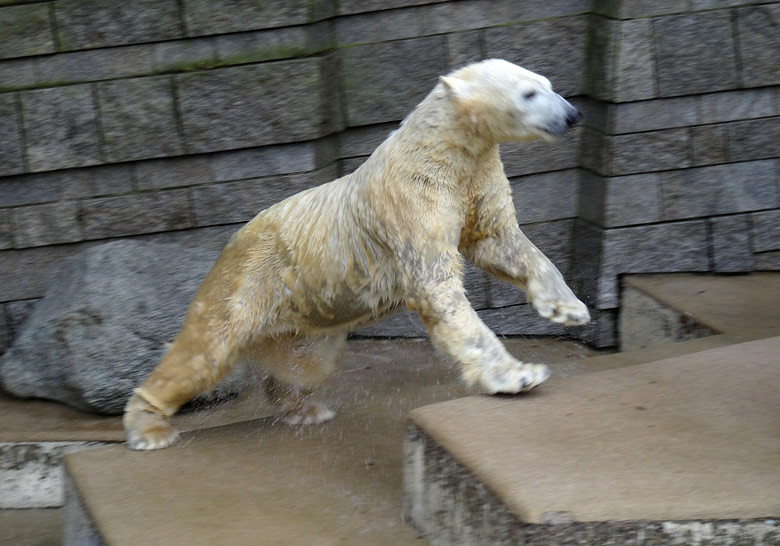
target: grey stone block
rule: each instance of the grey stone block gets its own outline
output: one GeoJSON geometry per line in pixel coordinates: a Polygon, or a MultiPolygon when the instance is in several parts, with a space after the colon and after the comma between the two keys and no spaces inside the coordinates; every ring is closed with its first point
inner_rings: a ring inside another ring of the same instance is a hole
{"type": "Polygon", "coordinates": [[[12,342],[12,333],[11,328],[4,310],[4,306],[0,304],[0,358],[3,355],[12,342]]]}
{"type": "Polygon", "coordinates": [[[659,92],[663,96],[680,95],[732,89],[737,86],[736,58],[730,18],[730,14],[723,11],[714,11],[659,18],[654,20],[654,27],[658,65],[659,92]]]}
{"type": "Polygon", "coordinates": [[[721,273],[742,272],[751,271],[754,266],[754,256],[750,241],[750,227],[747,215],[716,217],[709,220],[712,232],[713,268],[715,272],[721,273]]]}
{"type": "Polygon", "coordinates": [[[726,163],[729,157],[728,140],[727,130],[725,125],[721,124],[719,125],[708,125],[696,126],[691,128],[692,157],[692,164],[696,166],[708,165],[726,163]]]}
{"type": "Polygon", "coordinates": [[[618,292],[617,279],[619,274],[630,273],[695,272],[709,270],[707,222],[703,220],[679,222],[607,230],[604,232],[599,287],[596,304],[599,310],[618,307],[618,292]]]}
{"type": "Polygon", "coordinates": [[[129,3],[118,0],[60,0],[54,5],[59,39],[63,49],[83,49],[176,39],[182,37],[182,29],[176,0],[139,0],[129,3]]]}
{"type": "Polygon", "coordinates": [[[341,46],[350,45],[383,42],[402,39],[414,38],[428,34],[424,29],[424,18],[428,11],[426,7],[364,13],[347,17],[340,17],[335,20],[335,34],[337,43],[341,46]]]}
{"type": "Polygon", "coordinates": [[[207,184],[213,181],[210,164],[207,157],[197,156],[191,156],[182,158],[158,159],[140,162],[133,164],[134,173],[137,187],[141,190],[156,189],[207,184]]]}
{"type": "Polygon", "coordinates": [[[250,220],[262,210],[292,195],[315,185],[310,174],[279,176],[260,179],[201,186],[189,190],[194,211],[196,225],[201,226],[246,222],[250,220]]]}
{"type": "Polygon", "coordinates": [[[621,102],[648,99],[658,95],[657,84],[658,69],[655,60],[655,47],[653,43],[653,31],[651,18],[619,22],[616,34],[616,55],[614,73],[614,88],[612,94],[617,101],[621,102]]]}
{"type": "Polygon", "coordinates": [[[755,159],[772,158],[778,157],[778,142],[780,142],[780,116],[762,119],[750,120],[728,123],[727,129],[729,152],[730,161],[743,161],[755,159]]]}
{"type": "Polygon", "coordinates": [[[418,338],[423,337],[427,337],[427,333],[416,313],[401,308],[398,312],[383,318],[378,321],[362,327],[355,331],[354,335],[361,337],[413,337],[418,338]]]}
{"type": "Polygon", "coordinates": [[[308,6],[306,0],[183,0],[183,10],[187,31],[189,36],[213,34],[221,34],[266,28],[299,25],[308,22],[308,6]]]}
{"type": "Polygon", "coordinates": [[[609,167],[609,174],[617,175],[661,171],[683,168],[690,165],[688,150],[689,132],[685,129],[670,129],[658,131],[623,135],[618,135],[611,138],[611,163],[609,167]]]}
{"type": "Polygon", "coordinates": [[[105,156],[110,161],[115,162],[183,154],[184,148],[180,137],[175,115],[171,81],[169,77],[149,77],[102,82],[96,85],[99,99],[105,156]]]}
{"type": "Polygon", "coordinates": [[[327,131],[327,121],[323,115],[322,62],[317,58],[290,61],[284,61],[217,70],[176,76],[176,86],[187,148],[191,152],[205,152],[312,139],[320,136],[327,131]]]}
{"type": "Polygon", "coordinates": [[[643,17],[647,17],[687,12],[689,8],[687,0],[629,0],[620,3],[620,17],[628,19],[643,17]]]}
{"type": "Polygon", "coordinates": [[[107,165],[75,170],[68,170],[42,174],[35,176],[47,177],[62,188],[62,198],[75,198],[94,197],[128,193],[133,190],[133,178],[131,165],[126,164],[107,165]]]}
{"type": "Polygon", "coordinates": [[[662,201],[660,177],[656,174],[639,174],[606,179],[606,186],[604,206],[604,227],[615,227],[656,222],[662,219],[662,201]]]}
{"type": "Polygon", "coordinates": [[[40,58],[37,63],[38,73],[38,85],[55,83],[56,84],[85,82],[144,75],[154,71],[154,48],[151,44],[64,53],[40,58]]]}
{"type": "Polygon", "coordinates": [[[762,271],[775,271],[780,270],[780,251],[771,251],[767,252],[757,253],[755,256],[755,270],[762,271]]]}
{"type": "Polygon", "coordinates": [[[485,309],[476,311],[479,317],[496,335],[505,336],[531,335],[536,336],[559,336],[564,334],[564,328],[560,325],[554,324],[540,317],[530,305],[524,304],[495,309],[485,309]]]}
{"type": "Polygon", "coordinates": [[[13,208],[14,239],[16,248],[21,248],[73,242],[83,240],[79,220],[80,204],[75,201],[64,201],[56,203],[13,208]]]}
{"type": "Polygon", "coordinates": [[[454,70],[467,64],[484,59],[480,34],[477,30],[471,32],[459,32],[446,35],[446,44],[449,68],[454,70]]]}
{"type": "Polygon", "coordinates": [[[337,8],[339,15],[346,15],[374,11],[386,10],[404,7],[435,3],[441,0],[339,0],[337,8]]]}
{"type": "Polygon", "coordinates": [[[0,91],[6,91],[26,88],[35,86],[39,80],[37,71],[38,61],[37,57],[32,59],[15,59],[0,61],[0,91]]]}
{"type": "Polygon", "coordinates": [[[216,38],[196,38],[163,42],[154,44],[154,56],[155,70],[159,72],[169,72],[188,71],[215,66],[217,62],[216,38]]]}
{"type": "Polygon", "coordinates": [[[578,193],[578,217],[582,218],[592,223],[603,227],[604,223],[605,203],[607,187],[609,178],[594,173],[588,170],[582,170],[580,177],[580,183],[578,193]]]}
{"type": "Polygon", "coordinates": [[[755,252],[762,252],[780,250],[780,209],[760,212],[751,214],[753,228],[752,237],[755,252]]]}
{"type": "Polygon", "coordinates": [[[777,207],[778,201],[777,177],[773,161],[765,160],[730,164],[661,173],[664,219],[668,220],[755,211],[777,207]]]}
{"type": "Polygon", "coordinates": [[[694,11],[714,9],[718,9],[736,6],[744,4],[744,0],[690,0],[690,9],[694,11]]]}
{"type": "MultiPolygon", "coordinates": [[[[593,16],[590,19],[586,49],[585,82],[585,91],[588,96],[595,99],[612,100],[615,81],[616,55],[615,51],[616,35],[619,23],[604,17],[593,16]]],[[[600,5],[606,2],[596,3],[600,5]]]]}
{"type": "Polygon", "coordinates": [[[610,171],[611,138],[599,130],[595,130],[585,126],[582,130],[580,161],[582,167],[600,175],[608,175],[610,171]]]}
{"type": "Polygon", "coordinates": [[[82,206],[84,236],[88,239],[95,239],[182,229],[193,227],[187,195],[187,191],[182,189],[93,199],[83,201],[82,206]]]}
{"type": "Polygon", "coordinates": [[[282,145],[261,147],[253,149],[209,154],[208,159],[216,181],[227,181],[298,172],[306,172],[318,168],[318,154],[316,143],[307,142],[282,145]]]}
{"type": "Polygon", "coordinates": [[[501,145],[501,156],[505,172],[508,177],[513,177],[550,171],[576,168],[579,164],[579,144],[583,133],[582,129],[574,129],[553,143],[540,140],[527,143],[501,145]]]}
{"type": "Polygon", "coordinates": [[[0,209],[0,250],[11,248],[13,246],[12,227],[11,221],[12,209],[0,209]]]}
{"type": "Polygon", "coordinates": [[[24,172],[23,150],[21,124],[18,107],[18,100],[16,94],[9,93],[0,95],[0,176],[20,173],[24,172]]]}
{"type": "Polygon", "coordinates": [[[523,224],[568,218],[576,216],[579,179],[579,171],[575,169],[570,169],[520,177],[510,180],[518,221],[523,224]]]}
{"type": "Polygon", "coordinates": [[[350,128],[338,134],[338,155],[342,158],[354,156],[363,156],[370,155],[382,142],[388,138],[390,134],[398,128],[398,123],[392,122],[368,126],[350,128]]]}
{"type": "Polygon", "coordinates": [[[24,126],[27,146],[26,151],[30,170],[37,171],[92,165],[100,163],[100,152],[96,124],[97,113],[93,100],[91,85],[75,85],[70,86],[22,92],[22,99],[24,126]]]}
{"type": "Polygon", "coordinates": [[[748,87],[780,84],[780,66],[777,61],[780,56],[780,5],[776,4],[771,5],[750,7],[737,10],[737,24],[739,35],[739,46],[741,58],[741,78],[743,85],[748,87]]]}
{"type": "Polygon", "coordinates": [[[490,275],[470,262],[466,261],[465,265],[463,283],[467,296],[469,302],[473,308],[478,309],[489,307],[490,289],[492,278],[490,275]]]}
{"type": "Polygon", "coordinates": [[[696,97],[700,114],[698,123],[707,124],[766,117],[780,114],[774,101],[772,89],[750,89],[746,90],[738,90],[700,95],[696,97]]]}
{"type": "Polygon", "coordinates": [[[22,175],[9,177],[2,179],[0,195],[0,207],[7,207],[21,205],[54,201],[58,199],[62,193],[62,189],[56,185],[51,183],[52,179],[48,173],[39,175],[22,175]]]}
{"type": "Polygon", "coordinates": [[[491,28],[484,31],[485,53],[487,57],[499,57],[521,65],[528,69],[548,77],[557,91],[565,96],[582,94],[585,88],[584,83],[587,24],[587,17],[577,16],[539,21],[533,23],[491,28]]]}
{"type": "MultiPolygon", "coordinates": [[[[133,388],[155,367],[166,350],[165,344],[174,338],[191,299],[216,256],[200,250],[170,245],[166,246],[120,241],[93,247],[69,261],[37,305],[0,363],[0,377],[5,388],[15,396],[53,399],[83,410],[112,414],[120,413],[133,388]]],[[[218,398],[240,389],[238,381],[241,369],[219,384],[211,396],[218,398]]]]}
{"type": "Polygon", "coordinates": [[[416,39],[354,47],[340,50],[341,62],[340,70],[346,119],[349,127],[399,120],[406,116],[428,93],[438,83],[438,76],[447,72],[447,63],[443,36],[416,39]],[[420,51],[427,53],[420,57],[420,51]]]}
{"type": "Polygon", "coordinates": [[[37,247],[19,250],[8,250],[0,251],[0,302],[7,302],[41,297],[45,292],[46,288],[57,273],[56,265],[82,247],[83,243],[78,244],[37,247]]]}
{"type": "Polygon", "coordinates": [[[309,50],[308,46],[309,38],[309,27],[300,26],[294,27],[216,36],[216,43],[217,56],[220,64],[242,64],[307,55],[314,52],[309,50]]]}
{"type": "Polygon", "coordinates": [[[361,157],[351,157],[339,160],[338,165],[338,176],[344,176],[350,174],[366,161],[367,156],[363,156],[361,157]]]}
{"type": "Polygon", "coordinates": [[[0,58],[11,58],[51,53],[55,50],[49,15],[49,4],[32,4],[0,8],[0,26],[3,30],[0,34],[0,58]]]}
{"type": "Polygon", "coordinates": [[[549,222],[543,222],[520,226],[525,235],[550,259],[567,279],[571,279],[580,273],[571,267],[571,263],[573,224],[573,220],[558,220],[549,222]]]}
{"type": "Polygon", "coordinates": [[[615,105],[611,109],[611,114],[613,121],[612,129],[615,134],[632,133],[696,125],[698,117],[696,97],[681,97],[677,98],[659,99],[635,102],[615,105]]]}

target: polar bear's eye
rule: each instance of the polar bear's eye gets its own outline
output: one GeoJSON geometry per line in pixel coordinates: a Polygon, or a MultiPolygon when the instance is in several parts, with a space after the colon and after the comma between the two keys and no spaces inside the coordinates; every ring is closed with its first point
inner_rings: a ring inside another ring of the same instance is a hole
{"type": "Polygon", "coordinates": [[[524,99],[529,100],[533,99],[536,96],[537,92],[535,91],[529,91],[523,94],[524,99]]]}

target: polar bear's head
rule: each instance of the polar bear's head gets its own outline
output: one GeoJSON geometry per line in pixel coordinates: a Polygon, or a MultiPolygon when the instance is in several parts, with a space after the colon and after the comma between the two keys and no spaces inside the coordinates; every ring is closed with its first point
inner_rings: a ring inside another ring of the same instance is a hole
{"type": "Polygon", "coordinates": [[[548,79],[542,76],[504,60],[491,59],[469,65],[449,75],[440,77],[441,83],[456,109],[473,128],[485,138],[498,142],[508,142],[530,140],[540,138],[551,139],[564,133],[581,119],[580,112],[561,96],[554,92],[548,79]]]}

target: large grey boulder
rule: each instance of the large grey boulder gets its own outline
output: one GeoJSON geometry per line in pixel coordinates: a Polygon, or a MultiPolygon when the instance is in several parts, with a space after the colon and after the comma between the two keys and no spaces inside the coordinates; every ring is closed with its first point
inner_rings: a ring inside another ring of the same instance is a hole
{"type": "MultiPolygon", "coordinates": [[[[110,414],[120,413],[131,392],[157,364],[179,329],[191,299],[216,258],[216,252],[172,245],[119,241],[88,248],[69,261],[26,320],[12,345],[0,361],[0,385],[12,395],[56,400],[82,410],[110,414]]],[[[226,397],[237,392],[243,384],[244,368],[239,367],[204,398],[210,399],[226,397]]]]}

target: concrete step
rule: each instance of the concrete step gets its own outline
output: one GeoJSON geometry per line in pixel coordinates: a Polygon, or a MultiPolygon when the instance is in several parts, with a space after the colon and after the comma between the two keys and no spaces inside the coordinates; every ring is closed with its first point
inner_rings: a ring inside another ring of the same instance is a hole
{"type": "Polygon", "coordinates": [[[416,409],[411,414],[405,446],[405,515],[433,545],[468,544],[780,544],[780,430],[778,426],[780,411],[780,336],[708,350],[655,362],[577,376],[549,388],[545,385],[526,397],[469,397],[416,409]]]}
{"type": "Polygon", "coordinates": [[[620,351],[627,351],[719,334],[735,335],[742,339],[758,339],[780,334],[780,275],[776,272],[759,272],[746,275],[665,274],[659,275],[630,275],[623,278],[619,324],[620,351]]]}
{"type": "MultiPolygon", "coordinates": [[[[118,445],[67,455],[65,461],[72,484],[66,505],[66,544],[272,544],[421,544],[418,534],[400,521],[402,444],[406,417],[414,407],[467,395],[455,369],[437,356],[427,341],[351,341],[340,371],[325,387],[320,397],[338,412],[335,421],[321,426],[296,429],[276,424],[269,418],[187,433],[179,445],[159,452],[137,453],[118,445]]],[[[556,339],[507,340],[507,346],[514,355],[532,361],[563,362],[556,370],[598,352],[572,341],[556,339]]]]}

